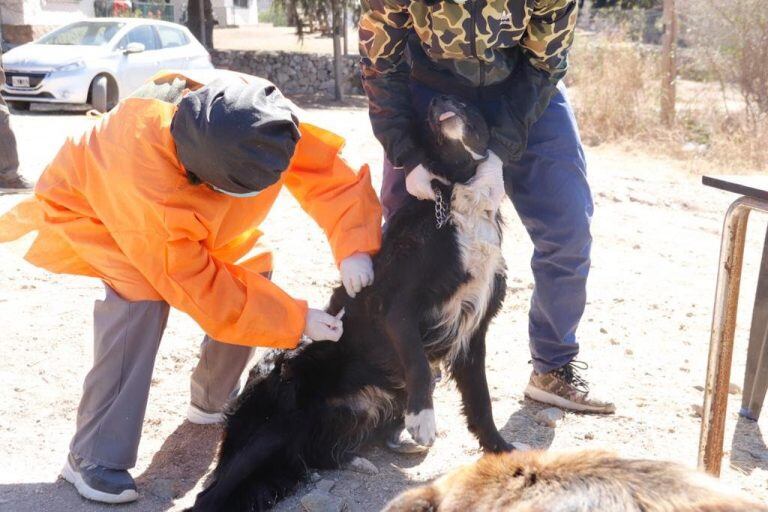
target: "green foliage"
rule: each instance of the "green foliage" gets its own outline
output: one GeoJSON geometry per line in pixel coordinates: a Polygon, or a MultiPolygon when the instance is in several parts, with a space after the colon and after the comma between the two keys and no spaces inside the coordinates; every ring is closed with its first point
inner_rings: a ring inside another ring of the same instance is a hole
{"type": "Polygon", "coordinates": [[[260,22],[270,23],[274,26],[288,26],[288,18],[282,3],[276,1],[273,3],[268,11],[259,12],[259,18],[260,22]]]}

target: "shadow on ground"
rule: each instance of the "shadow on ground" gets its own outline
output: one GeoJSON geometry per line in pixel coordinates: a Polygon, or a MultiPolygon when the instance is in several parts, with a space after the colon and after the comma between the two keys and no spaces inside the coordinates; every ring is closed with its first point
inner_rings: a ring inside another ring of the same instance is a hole
{"type": "MultiPolygon", "coordinates": [[[[372,476],[359,474],[347,471],[322,471],[321,478],[336,482],[332,492],[336,496],[346,499],[351,512],[364,512],[380,510],[385,504],[400,493],[416,484],[413,475],[419,475],[417,467],[425,460],[426,455],[407,455],[395,454],[384,448],[379,444],[375,444],[361,454],[379,468],[379,474],[372,476]]],[[[554,439],[555,429],[550,428],[537,424],[534,418],[537,412],[548,407],[526,399],[519,402],[521,407],[511,415],[500,431],[508,442],[522,442],[541,449],[549,448],[554,439]]],[[[308,483],[297,488],[294,494],[278,505],[275,512],[288,512],[300,509],[300,499],[314,488],[314,484],[308,483]]]]}
{"type": "Polygon", "coordinates": [[[547,405],[541,404],[525,398],[518,403],[522,406],[511,415],[504,426],[500,428],[500,432],[505,439],[509,442],[521,442],[529,445],[533,448],[540,449],[546,449],[550,447],[554,439],[555,433],[555,429],[540,425],[534,419],[536,414],[540,411],[552,407],[547,405]]]}
{"type": "Polygon", "coordinates": [[[198,425],[185,421],[165,440],[159,451],[155,453],[149,466],[135,481],[144,494],[151,494],[156,498],[168,502],[168,509],[173,505],[173,500],[186,494],[194,488],[207,472],[216,454],[218,444],[221,437],[221,427],[213,425],[208,426],[198,425]]]}
{"type": "Polygon", "coordinates": [[[758,422],[739,416],[736,426],[732,443],[731,458],[731,467],[747,474],[757,469],[768,470],[768,449],[761,433],[758,422]]]}
{"type": "MultiPolygon", "coordinates": [[[[174,500],[189,493],[207,472],[215,456],[221,433],[220,426],[199,426],[185,421],[167,438],[146,469],[136,480],[140,495],[139,502],[119,507],[120,512],[163,512],[174,507],[174,500]]],[[[85,500],[79,496],[73,486],[60,478],[51,482],[12,484],[0,484],[0,511],[27,512],[69,512],[80,511],[89,512],[116,510],[114,506],[102,505],[85,500]]]]}
{"type": "Polygon", "coordinates": [[[11,113],[16,116],[28,116],[32,117],[47,116],[81,116],[87,113],[90,109],[90,107],[85,105],[58,105],[34,104],[28,109],[19,109],[12,105],[10,107],[11,113]]]}
{"type": "MultiPolygon", "coordinates": [[[[331,470],[319,472],[322,479],[334,481],[333,495],[346,500],[349,512],[359,512],[378,511],[389,501],[404,490],[414,485],[412,478],[406,471],[418,467],[424,460],[427,454],[416,454],[410,455],[396,454],[383,447],[383,444],[376,442],[363,451],[361,455],[373,463],[380,472],[375,475],[368,475],[346,470],[331,470]]],[[[276,512],[293,512],[301,509],[300,499],[315,487],[315,483],[305,483],[297,488],[289,497],[279,503],[275,509],[276,512]]]]}
{"type": "Polygon", "coordinates": [[[319,93],[317,94],[301,94],[289,95],[289,98],[299,106],[306,109],[311,108],[331,108],[344,110],[345,109],[368,109],[368,104],[366,96],[360,95],[347,95],[344,100],[338,101],[331,96],[326,94],[319,93]]]}

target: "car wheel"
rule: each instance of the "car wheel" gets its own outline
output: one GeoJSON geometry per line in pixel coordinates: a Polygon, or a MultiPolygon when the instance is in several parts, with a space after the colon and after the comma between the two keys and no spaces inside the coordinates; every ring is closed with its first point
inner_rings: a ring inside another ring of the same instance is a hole
{"type": "Polygon", "coordinates": [[[10,108],[19,111],[26,111],[30,110],[31,103],[30,102],[20,101],[8,101],[7,103],[10,108]]]}
{"type": "Polygon", "coordinates": [[[95,78],[91,85],[90,98],[91,96],[91,106],[100,113],[105,113],[109,110],[108,99],[108,81],[106,76],[100,76],[95,78]]]}

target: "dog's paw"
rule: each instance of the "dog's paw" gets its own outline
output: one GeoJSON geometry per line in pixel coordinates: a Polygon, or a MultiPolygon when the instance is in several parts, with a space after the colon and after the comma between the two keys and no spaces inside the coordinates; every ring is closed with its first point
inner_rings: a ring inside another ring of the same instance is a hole
{"type": "Polygon", "coordinates": [[[397,431],[387,438],[386,443],[387,448],[396,453],[403,454],[416,454],[428,451],[428,447],[419,444],[411,438],[411,436],[404,431],[397,431]]]}
{"type": "Polygon", "coordinates": [[[424,409],[415,414],[411,413],[407,413],[405,417],[405,425],[407,430],[411,435],[414,441],[423,446],[431,446],[435,440],[437,431],[435,415],[433,409],[424,409]]]}

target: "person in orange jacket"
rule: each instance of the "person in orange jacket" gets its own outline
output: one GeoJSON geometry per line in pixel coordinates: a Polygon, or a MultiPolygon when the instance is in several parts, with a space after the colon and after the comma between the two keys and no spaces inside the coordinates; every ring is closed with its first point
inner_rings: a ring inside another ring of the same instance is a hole
{"type": "Polygon", "coordinates": [[[366,167],[355,173],[339,155],[344,139],[328,131],[297,121],[292,104],[268,81],[254,77],[226,75],[205,85],[176,73],[157,77],[132,97],[125,100],[79,141],[68,141],[43,173],[33,196],[0,219],[0,242],[15,239],[32,230],[39,231],[25,258],[50,271],[99,277],[106,284],[106,299],[96,302],[94,314],[94,365],[86,377],[77,417],[77,428],[62,475],[86,498],[113,504],[137,499],[136,485],[127,470],[135,465],[155,357],[171,306],[188,314],[206,331],[199,362],[191,378],[191,401],[187,416],[194,423],[221,422],[224,406],[239,391],[239,379],[255,346],[295,349],[303,334],[313,340],[339,340],[342,321],[293,297],[270,281],[271,259],[267,254],[239,262],[258,242],[261,224],[284,185],[298,200],[306,212],[325,230],[347,292],[352,296],[374,280],[370,255],[380,249],[381,210],[366,167]]]}

